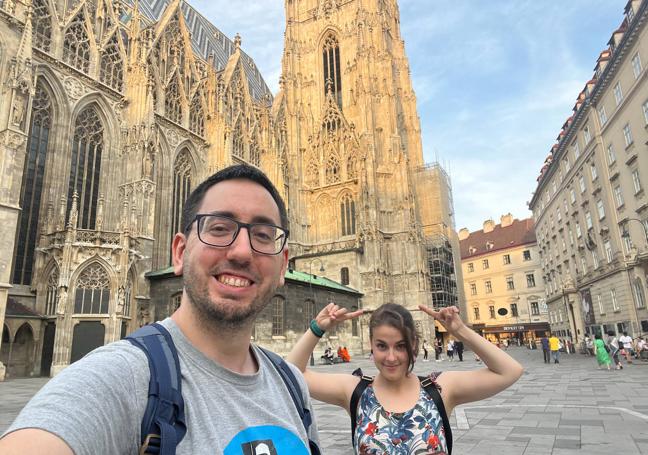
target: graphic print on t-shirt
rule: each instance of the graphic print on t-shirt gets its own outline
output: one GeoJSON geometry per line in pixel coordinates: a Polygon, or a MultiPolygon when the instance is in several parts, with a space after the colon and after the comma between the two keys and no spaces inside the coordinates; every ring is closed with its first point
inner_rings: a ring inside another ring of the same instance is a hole
{"type": "Polygon", "coordinates": [[[284,428],[270,425],[250,427],[240,432],[229,442],[224,451],[224,455],[309,455],[309,451],[298,435],[284,428]]]}

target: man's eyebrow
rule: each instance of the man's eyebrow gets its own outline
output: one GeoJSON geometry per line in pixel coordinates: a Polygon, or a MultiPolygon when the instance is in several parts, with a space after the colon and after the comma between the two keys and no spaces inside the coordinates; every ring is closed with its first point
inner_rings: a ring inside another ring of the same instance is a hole
{"type": "MultiPolygon", "coordinates": [[[[269,217],[262,215],[258,215],[253,217],[250,223],[258,223],[275,225],[281,227],[276,221],[269,217]]],[[[216,215],[228,217],[239,221],[238,217],[234,213],[227,211],[212,211],[212,212],[205,213],[211,215],[216,215]]]]}

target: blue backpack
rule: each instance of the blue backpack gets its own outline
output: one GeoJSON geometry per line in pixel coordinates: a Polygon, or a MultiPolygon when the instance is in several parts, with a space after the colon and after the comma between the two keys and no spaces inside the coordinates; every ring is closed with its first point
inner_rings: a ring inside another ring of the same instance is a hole
{"type": "MultiPolygon", "coordinates": [[[[181,373],[177,351],[170,334],[161,324],[154,323],[143,327],[126,337],[129,342],[141,349],[147,356],[150,372],[150,376],[147,405],[141,425],[141,443],[140,454],[171,455],[175,454],[177,446],[186,434],[186,425],[184,411],[184,402],[181,389],[181,373]]],[[[278,355],[260,347],[276,369],[287,387],[307,434],[312,423],[310,412],[304,402],[301,388],[289,365],[278,355]]],[[[321,455],[320,450],[313,440],[308,440],[312,455],[321,455]]]]}

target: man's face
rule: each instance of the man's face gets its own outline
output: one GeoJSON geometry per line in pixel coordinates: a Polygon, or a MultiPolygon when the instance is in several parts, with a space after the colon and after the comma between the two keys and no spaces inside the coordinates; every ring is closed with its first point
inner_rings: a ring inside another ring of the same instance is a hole
{"type": "MultiPolygon", "coordinates": [[[[183,274],[184,289],[189,300],[202,320],[232,327],[239,327],[254,318],[267,304],[278,286],[283,285],[288,255],[287,249],[275,256],[260,254],[251,249],[247,230],[242,227],[232,246],[224,247],[213,247],[200,242],[197,233],[197,223],[193,222],[188,235],[176,234],[174,241],[174,270],[176,274],[183,274]]],[[[277,205],[268,191],[258,184],[248,180],[236,179],[221,182],[211,187],[206,193],[198,210],[199,214],[218,214],[227,216],[246,223],[268,223],[280,226],[280,217],[277,205]]]]}

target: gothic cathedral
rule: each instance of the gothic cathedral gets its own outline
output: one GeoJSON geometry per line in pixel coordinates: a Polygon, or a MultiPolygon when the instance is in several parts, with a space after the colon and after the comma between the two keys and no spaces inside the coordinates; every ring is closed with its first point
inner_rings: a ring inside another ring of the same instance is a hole
{"type": "MultiPolygon", "coordinates": [[[[286,0],[286,32],[279,93],[273,97],[251,57],[244,53],[238,36],[231,41],[183,0],[3,0],[0,4],[0,219],[3,233],[0,243],[0,381],[4,374],[3,363],[12,365],[14,375],[53,375],[97,346],[119,339],[137,327],[170,314],[178,300],[169,268],[171,238],[178,229],[183,202],[194,186],[215,171],[231,164],[244,162],[262,168],[279,188],[289,207],[291,273],[299,271],[311,288],[320,274],[346,295],[363,296],[358,305],[371,309],[392,301],[414,309],[420,304],[457,304],[457,285],[436,289],[432,268],[434,252],[446,247],[456,250],[451,210],[430,195],[449,201],[449,182],[440,168],[424,165],[416,103],[400,31],[397,0],[286,0]]],[[[277,330],[274,322],[288,313],[283,303],[268,315],[273,324],[260,322],[257,332],[270,330],[272,337],[294,339],[295,330],[277,330]]],[[[311,313],[326,303],[325,298],[308,308],[292,301],[295,311],[311,313]]],[[[434,328],[423,318],[416,320],[427,337],[434,328]]],[[[455,280],[454,267],[445,274],[455,280]]]]}

